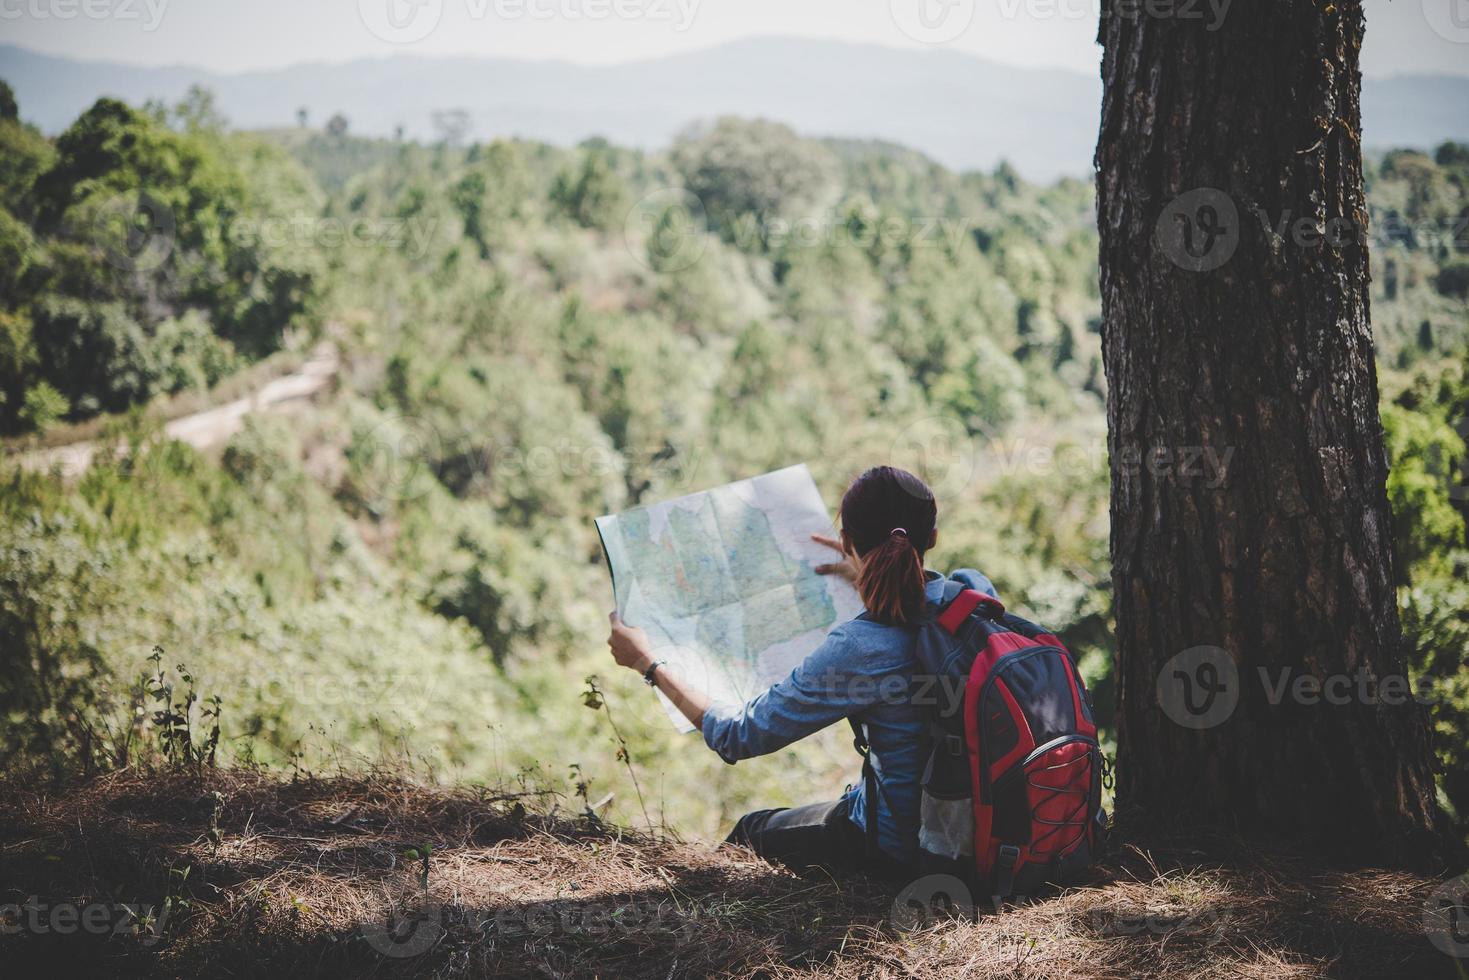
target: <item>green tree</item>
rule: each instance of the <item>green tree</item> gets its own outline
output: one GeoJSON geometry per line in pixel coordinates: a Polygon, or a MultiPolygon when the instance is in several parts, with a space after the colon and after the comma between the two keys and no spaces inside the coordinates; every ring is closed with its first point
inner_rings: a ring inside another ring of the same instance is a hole
{"type": "Polygon", "coordinates": [[[173,109],[171,115],[181,129],[185,132],[192,134],[205,133],[218,135],[227,127],[228,122],[218,109],[216,97],[211,90],[195,83],[190,86],[184,97],[173,109]]]}
{"type": "Polygon", "coordinates": [[[551,200],[556,207],[583,227],[605,231],[620,228],[627,215],[629,200],[625,184],[613,168],[608,153],[603,149],[592,147],[581,152],[579,164],[559,173],[551,189],[551,200]]]}
{"type": "Polygon", "coordinates": [[[54,151],[50,143],[33,127],[26,125],[15,119],[0,118],[0,204],[19,217],[31,221],[35,213],[34,185],[38,176],[50,167],[54,158],[54,151]]]}
{"type": "Polygon", "coordinates": [[[41,374],[65,396],[74,413],[82,417],[101,411],[117,412],[146,399],[153,393],[161,371],[150,339],[120,303],[97,304],[71,298],[47,296],[35,305],[33,333],[41,374]]]}
{"type": "Polygon", "coordinates": [[[800,139],[788,126],[768,121],[722,117],[711,127],[693,127],[675,141],[671,156],[675,168],[682,174],[687,188],[699,198],[715,225],[727,234],[735,234],[737,220],[746,215],[762,226],[773,218],[797,216],[823,202],[834,186],[836,166],[830,152],[816,142],[800,139]]]}

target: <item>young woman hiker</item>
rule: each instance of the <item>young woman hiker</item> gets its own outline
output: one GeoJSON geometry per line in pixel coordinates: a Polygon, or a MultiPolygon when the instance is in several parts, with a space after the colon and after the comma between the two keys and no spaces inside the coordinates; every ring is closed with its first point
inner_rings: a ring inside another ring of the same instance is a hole
{"type": "MultiPolygon", "coordinates": [[[[914,667],[914,627],[942,600],[946,577],[923,567],[923,556],[936,542],[936,504],[932,492],[917,476],[884,465],[864,472],[847,489],[840,505],[840,541],[814,534],[812,538],[843,553],[842,560],[815,568],[818,573],[846,575],[854,582],[866,608],[862,616],[837,626],[790,675],[743,705],[719,704],[675,672],[662,668],[643,629],[623,623],[614,610],[609,645],[616,663],[645,675],[703,735],[706,744],[728,763],[774,752],[835,722],[854,718],[865,734],[877,786],[875,801],[858,783],[836,801],[750,812],[737,822],[727,841],[749,846],[764,857],[796,867],[846,868],[886,877],[909,877],[916,862],[922,756],[927,720],[923,709],[908,702],[907,692],[914,667]],[[876,810],[875,848],[868,846],[867,826],[876,810]]],[[[990,580],[967,568],[951,574],[965,586],[995,596],[990,580]]]]}

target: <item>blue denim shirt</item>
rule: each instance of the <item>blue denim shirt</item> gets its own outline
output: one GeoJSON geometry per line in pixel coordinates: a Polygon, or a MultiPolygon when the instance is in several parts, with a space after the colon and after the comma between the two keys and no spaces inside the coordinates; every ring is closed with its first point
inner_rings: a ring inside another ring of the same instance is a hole
{"type": "MultiPolygon", "coordinates": [[[[914,668],[914,628],[887,625],[860,618],[841,624],[786,678],[741,706],[716,703],[705,712],[701,731],[708,746],[729,763],[772,752],[843,719],[855,716],[865,727],[873,765],[878,778],[878,844],[885,853],[907,863],[916,859],[923,743],[927,725],[926,710],[908,703],[906,695],[914,668]]],[[[846,791],[849,819],[865,831],[867,806],[861,778],[846,791]]],[[[991,581],[977,570],[961,569],[951,575],[966,586],[997,597],[991,581]]],[[[942,598],[946,577],[927,571],[927,601],[936,605],[942,598]]]]}

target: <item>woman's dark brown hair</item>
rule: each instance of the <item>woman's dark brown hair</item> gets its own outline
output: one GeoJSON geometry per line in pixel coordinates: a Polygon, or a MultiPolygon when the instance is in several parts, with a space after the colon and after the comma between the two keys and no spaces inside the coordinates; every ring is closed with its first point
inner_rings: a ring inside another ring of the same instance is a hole
{"type": "Polygon", "coordinates": [[[839,513],[844,535],[863,562],[856,586],[870,615],[882,623],[897,624],[911,623],[921,615],[924,599],[923,555],[932,542],[936,525],[936,503],[932,492],[919,477],[893,466],[880,466],[869,469],[854,480],[843,496],[839,513]]]}

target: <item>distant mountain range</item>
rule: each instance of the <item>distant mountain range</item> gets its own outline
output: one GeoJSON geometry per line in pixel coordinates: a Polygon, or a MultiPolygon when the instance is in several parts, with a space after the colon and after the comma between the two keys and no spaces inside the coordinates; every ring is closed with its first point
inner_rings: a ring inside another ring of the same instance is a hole
{"type": "MultiPolygon", "coordinates": [[[[946,50],[917,51],[798,38],[756,38],[691,53],[611,66],[490,58],[431,58],[400,56],[229,75],[186,67],[144,68],[55,57],[0,44],[0,75],[15,88],[24,118],[57,133],[102,94],[137,104],[151,97],[175,101],[195,82],[214,90],[220,108],[236,128],[295,126],[297,110],[304,106],[314,127],[340,111],[359,135],[392,135],[400,125],[408,138],[435,139],[434,111],[467,110],[470,139],[517,135],[566,145],[596,134],[625,145],[660,148],[688,123],[724,114],[767,117],[788,123],[804,135],[881,139],[909,145],[956,169],[990,169],[1005,158],[1027,177],[1039,180],[1089,173],[1097,126],[1100,80],[1084,73],[1014,67],[946,50]]],[[[1469,140],[1469,78],[1445,75],[1405,75],[1364,81],[1364,137],[1368,147],[1432,146],[1448,138],[1469,140]]]]}

